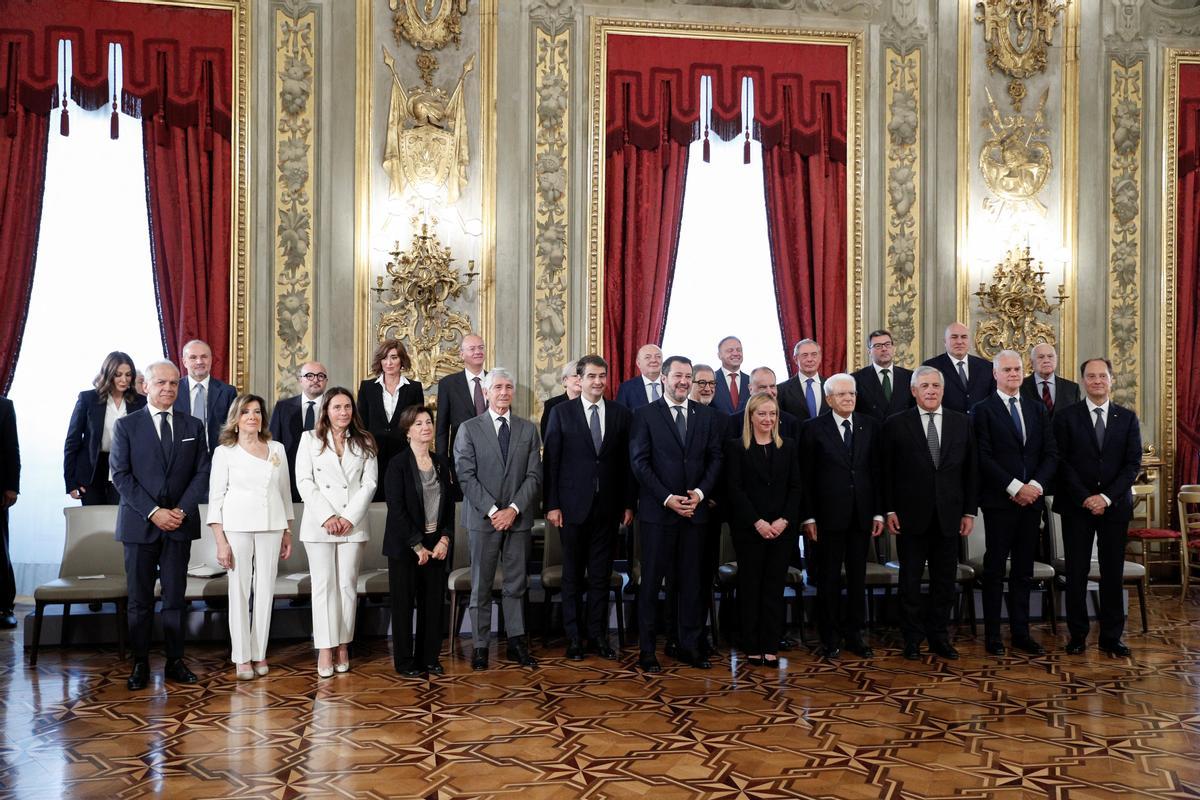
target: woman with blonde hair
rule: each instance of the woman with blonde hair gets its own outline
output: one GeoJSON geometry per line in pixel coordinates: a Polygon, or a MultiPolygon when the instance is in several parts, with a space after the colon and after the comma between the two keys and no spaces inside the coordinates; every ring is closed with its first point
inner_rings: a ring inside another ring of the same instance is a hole
{"type": "Polygon", "coordinates": [[[265,402],[258,395],[244,394],[237,397],[230,408],[211,461],[207,525],[211,526],[216,542],[218,563],[228,571],[228,612],[233,660],[239,680],[249,680],[269,673],[266,655],[278,562],[291,556],[291,523],[294,517],[286,453],[282,444],[272,441],[266,426],[265,402]],[[250,599],[253,592],[253,616],[250,611],[250,599]]]}

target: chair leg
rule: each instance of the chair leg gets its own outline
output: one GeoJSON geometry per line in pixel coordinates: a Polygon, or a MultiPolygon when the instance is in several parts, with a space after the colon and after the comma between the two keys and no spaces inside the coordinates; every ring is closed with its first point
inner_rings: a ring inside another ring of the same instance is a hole
{"type": "Polygon", "coordinates": [[[44,611],[46,603],[43,601],[35,601],[35,612],[30,659],[30,666],[36,666],[38,659],[38,654],[44,611]]]}
{"type": "Polygon", "coordinates": [[[1148,620],[1146,604],[1146,594],[1143,581],[1139,580],[1136,584],[1139,601],[1140,611],[1142,623],[1142,633],[1148,633],[1148,620]]]}
{"type": "MultiPolygon", "coordinates": [[[[716,595],[716,591],[710,586],[709,597],[710,601],[709,606],[709,613],[711,621],[712,640],[714,648],[719,648],[721,643],[718,619],[718,613],[716,595]]],[[[726,599],[722,590],[722,602],[726,599]]]]}
{"type": "Polygon", "coordinates": [[[619,588],[613,591],[618,640],[618,650],[625,648],[625,631],[623,590],[619,588]]]}
{"type": "Polygon", "coordinates": [[[1049,617],[1052,634],[1057,634],[1056,594],[1054,587],[1054,579],[1052,578],[1046,582],[1046,594],[1048,597],[1048,604],[1047,608],[1049,617]]]}
{"type": "Polygon", "coordinates": [[[118,651],[119,659],[125,661],[125,639],[127,623],[127,600],[123,598],[116,601],[116,619],[118,651]]]}
{"type": "Polygon", "coordinates": [[[967,587],[968,599],[970,610],[970,626],[972,639],[977,637],[977,627],[978,621],[975,603],[975,596],[976,584],[973,580],[967,587]]]}
{"type": "Polygon", "coordinates": [[[71,603],[63,603],[63,610],[60,637],[60,647],[67,647],[69,640],[69,628],[71,607],[71,603]]]}
{"type": "Polygon", "coordinates": [[[552,606],[551,595],[549,589],[543,587],[542,615],[543,631],[543,642],[545,646],[549,646],[551,626],[552,606]]]}
{"type": "Polygon", "coordinates": [[[450,605],[448,639],[449,655],[452,658],[457,654],[457,630],[456,626],[459,604],[459,593],[456,591],[450,591],[450,605]]]}

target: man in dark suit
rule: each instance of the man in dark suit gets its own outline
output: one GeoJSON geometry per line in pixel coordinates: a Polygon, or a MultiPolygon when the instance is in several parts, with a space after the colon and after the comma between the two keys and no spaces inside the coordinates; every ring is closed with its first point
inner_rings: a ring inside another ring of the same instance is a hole
{"type": "Polygon", "coordinates": [[[581,379],[579,374],[577,361],[573,360],[566,363],[561,371],[560,382],[565,392],[549,398],[544,402],[539,427],[543,442],[545,442],[551,414],[554,408],[561,404],[578,398],[581,393],[581,379]]]}
{"type": "Polygon", "coordinates": [[[486,394],[483,383],[487,373],[483,367],[486,355],[484,340],[474,333],[463,337],[460,347],[460,354],[464,363],[464,370],[443,377],[438,381],[435,444],[435,452],[453,461],[453,445],[456,432],[459,426],[466,421],[482,414],[487,408],[486,394]]]}
{"type": "Polygon", "coordinates": [[[1066,567],[1066,606],[1070,638],[1066,649],[1068,654],[1083,654],[1090,625],[1085,601],[1093,542],[1096,542],[1100,576],[1099,647],[1113,656],[1129,656],[1131,651],[1121,640],[1125,623],[1122,582],[1128,523],[1132,516],[1131,488],[1140,470],[1142,450],[1139,420],[1133,411],[1110,400],[1114,374],[1108,359],[1090,359],[1082,364],[1081,373],[1086,399],[1063,410],[1053,418],[1060,460],[1054,508],[1061,516],[1066,567]]]}
{"type": "Polygon", "coordinates": [[[190,414],[200,420],[205,430],[205,441],[210,452],[216,446],[230,408],[237,395],[237,389],[211,376],[212,352],[208,344],[200,340],[191,340],[182,349],[182,361],[188,374],[180,382],[174,408],[178,411],[190,414]]]}
{"type": "Polygon", "coordinates": [[[562,614],[568,638],[567,659],[581,661],[589,648],[608,660],[618,657],[608,641],[608,598],[618,524],[631,525],[637,490],[629,468],[629,437],[632,415],[624,406],[604,400],[608,366],[602,356],[591,354],[578,361],[581,397],[558,405],[551,414],[544,446],[544,473],[546,520],[560,529],[562,548],[562,614]],[[580,601],[586,573],[586,617],[579,621],[580,601]]]}
{"type": "Polygon", "coordinates": [[[278,400],[272,412],[268,428],[273,438],[283,444],[287,456],[293,503],[302,501],[296,484],[295,465],[296,453],[302,434],[313,429],[320,415],[322,398],[328,379],[326,368],[320,362],[311,361],[300,365],[297,377],[302,394],[278,400]]]}
{"type": "Polygon", "coordinates": [[[1058,357],[1055,348],[1047,343],[1040,343],[1031,350],[1032,373],[1026,377],[1021,386],[1022,395],[1042,402],[1054,418],[1061,411],[1080,400],[1080,387],[1076,382],[1056,375],[1058,357]]]}
{"type": "Polygon", "coordinates": [[[716,410],[727,415],[733,414],[743,409],[750,395],[749,386],[749,376],[740,370],[743,359],[743,348],[740,339],[734,336],[727,336],[718,343],[718,355],[721,365],[716,374],[716,383],[712,406],[716,410]]]}
{"type": "Polygon", "coordinates": [[[662,578],[677,586],[679,659],[698,668],[707,669],[711,664],[699,651],[704,605],[701,581],[701,548],[709,512],[705,499],[713,493],[721,470],[723,419],[711,408],[688,400],[692,372],[690,359],[674,355],[664,362],[665,397],[634,412],[629,458],[638,484],[642,574],[639,596],[640,669],[652,673],[662,671],[656,656],[656,603],[662,578]]]}
{"type": "Polygon", "coordinates": [[[813,339],[801,339],[793,348],[793,359],[798,371],[795,375],[778,385],[778,397],[781,411],[789,413],[798,419],[801,423],[827,411],[828,407],[823,390],[823,382],[819,373],[821,358],[821,348],[813,339]]]}
{"type": "Polygon", "coordinates": [[[172,409],[179,389],[179,371],[167,360],[150,364],[145,370],[149,405],[116,421],[110,458],[113,480],[120,494],[115,538],[123,543],[128,589],[128,621],[134,664],[126,684],[131,691],[144,688],[149,680],[148,655],[153,622],[155,579],[162,583],[162,624],[165,641],[165,677],[180,683],[195,683],[197,678],[183,662],[185,591],[191,541],[200,537],[199,504],[208,499],[209,457],[202,424],[186,410],[172,409]]]}
{"type": "Polygon", "coordinates": [[[980,481],[979,497],[986,525],[986,548],[982,578],[986,652],[993,655],[1005,655],[1000,619],[1003,588],[1007,571],[1009,620],[1012,648],[1041,656],[1046,650],[1029,635],[1029,596],[1044,507],[1043,495],[1056,473],[1057,450],[1047,409],[1040,401],[1019,396],[1023,370],[1020,354],[1006,349],[995,356],[994,369],[997,390],[970,409],[978,449],[980,481]]]}
{"type": "MultiPolygon", "coordinates": [[[[752,397],[758,394],[768,394],[778,402],[778,388],[776,382],[776,376],[773,370],[766,366],[756,368],[750,373],[749,396],[752,397]]],[[[780,410],[778,422],[781,437],[798,440],[800,435],[800,421],[790,413],[780,410]]],[[[742,436],[745,423],[745,406],[727,418],[725,430],[725,438],[738,438],[742,436]]]]}
{"type": "Polygon", "coordinates": [[[881,422],[892,414],[914,406],[915,402],[910,389],[912,372],[894,363],[894,340],[889,331],[882,329],[869,333],[868,346],[870,362],[867,366],[853,373],[857,390],[856,412],[869,416],[881,422]]]}
{"type": "Polygon", "coordinates": [[[800,449],[805,498],[804,533],[811,542],[817,543],[816,559],[820,561],[817,586],[818,622],[822,657],[839,658],[838,620],[844,618],[842,628],[846,649],[864,658],[872,658],[874,652],[862,637],[866,599],[865,576],[869,541],[883,532],[882,496],[877,482],[880,468],[879,423],[869,416],[855,412],[856,386],[853,376],[839,372],[826,380],[824,388],[832,411],[802,424],[800,449]],[[843,566],[845,571],[845,606],[841,604],[843,566]]]}
{"type": "Polygon", "coordinates": [[[662,367],[662,350],[655,344],[646,344],[639,349],[636,358],[636,364],[639,374],[621,383],[616,396],[616,401],[632,411],[657,400],[663,396],[662,367]]]}
{"type": "Polygon", "coordinates": [[[716,381],[715,372],[712,367],[706,364],[696,363],[693,366],[692,378],[693,376],[692,386],[688,398],[703,405],[711,405],[715,392],[716,381]]]}
{"type": "Polygon", "coordinates": [[[953,322],[945,330],[944,337],[946,352],[928,360],[923,364],[939,369],[945,382],[944,393],[944,405],[949,409],[965,414],[975,403],[993,393],[996,386],[990,361],[969,354],[969,331],[963,323],[953,322]]]}
{"type": "Polygon", "coordinates": [[[8,629],[15,628],[17,624],[14,612],[16,588],[9,547],[10,537],[8,509],[16,503],[19,494],[21,463],[14,405],[7,397],[0,397],[0,628],[8,629]]]}
{"type": "Polygon", "coordinates": [[[923,366],[914,371],[911,389],[918,407],[892,415],[883,424],[883,481],[887,531],[898,537],[904,657],[912,661],[920,658],[920,641],[927,639],[931,651],[948,660],[958,659],[958,652],[949,641],[948,625],[954,597],[960,537],[970,536],[977,507],[978,466],[974,436],[966,415],[943,407],[943,377],[935,367],[923,366]],[[928,564],[930,589],[926,607],[922,608],[921,584],[928,564]]]}

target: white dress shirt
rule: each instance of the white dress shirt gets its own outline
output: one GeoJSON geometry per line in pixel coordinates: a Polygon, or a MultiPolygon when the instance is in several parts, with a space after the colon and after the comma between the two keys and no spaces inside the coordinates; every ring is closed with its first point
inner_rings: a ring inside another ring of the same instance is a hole
{"type": "Polygon", "coordinates": [[[647,401],[651,403],[664,396],[661,374],[658,380],[652,380],[642,376],[647,401]],[[658,398],[654,397],[654,392],[652,388],[656,384],[658,388],[658,398]]]}
{"type": "MultiPolygon", "coordinates": [[[[113,431],[116,421],[127,414],[128,400],[123,398],[122,404],[118,407],[113,396],[110,394],[107,399],[101,438],[100,451],[108,453],[111,449],[113,431]]],[[[106,479],[111,481],[111,467],[109,467],[106,479]]]]}
{"type": "MultiPolygon", "coordinates": [[[[1027,440],[1028,429],[1021,406],[1019,389],[1015,395],[1009,395],[997,388],[997,394],[1001,400],[1005,410],[1011,418],[1010,399],[1017,399],[1016,407],[1021,423],[1022,445],[1027,440]]],[[[1017,478],[1013,478],[1007,486],[1006,490],[1010,497],[1014,497],[1025,484],[1017,478]]],[[[1040,483],[1035,480],[1031,480],[1027,483],[1036,488],[1040,492],[1044,491],[1040,483]]]]}
{"type": "Polygon", "coordinates": [[[409,382],[406,377],[401,376],[398,384],[393,392],[389,392],[385,383],[384,376],[380,375],[375,382],[380,385],[382,390],[382,396],[386,417],[390,421],[394,415],[398,399],[399,390],[409,382]]]}
{"type": "MultiPolygon", "coordinates": [[[[1103,404],[1098,405],[1093,402],[1090,397],[1085,396],[1085,400],[1088,410],[1088,415],[1090,423],[1094,427],[1096,417],[1095,412],[1096,409],[1101,409],[1103,418],[1105,423],[1105,430],[1107,434],[1110,412],[1110,400],[1106,400],[1103,404]]],[[[1112,500],[1106,495],[1100,492],[1100,497],[1104,500],[1107,506],[1111,506],[1112,500]]]]}
{"type": "Polygon", "coordinates": [[[163,434],[162,426],[163,424],[163,419],[160,415],[163,411],[167,412],[166,420],[169,429],[173,423],[173,408],[159,408],[148,402],[148,410],[151,415],[156,431],[161,441],[163,434]]]}

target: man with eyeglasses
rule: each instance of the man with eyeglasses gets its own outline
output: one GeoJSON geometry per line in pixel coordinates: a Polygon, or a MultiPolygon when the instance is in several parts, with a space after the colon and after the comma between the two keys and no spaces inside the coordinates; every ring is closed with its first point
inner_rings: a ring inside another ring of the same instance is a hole
{"type": "Polygon", "coordinates": [[[295,481],[295,461],[298,444],[303,433],[313,429],[320,416],[322,399],[328,380],[326,368],[320,362],[310,361],[300,365],[297,377],[302,394],[277,401],[269,423],[269,429],[273,438],[283,444],[287,457],[293,502],[302,502],[295,481]]]}
{"type": "Polygon", "coordinates": [[[868,335],[868,353],[870,364],[853,373],[858,391],[855,411],[882,422],[890,415],[915,406],[915,399],[909,390],[912,372],[895,364],[894,359],[895,347],[892,335],[888,330],[878,329],[868,335]]]}
{"type": "Polygon", "coordinates": [[[715,393],[716,381],[714,369],[710,365],[697,363],[693,367],[693,376],[692,387],[689,393],[689,399],[706,406],[711,405],[715,393]]]}

